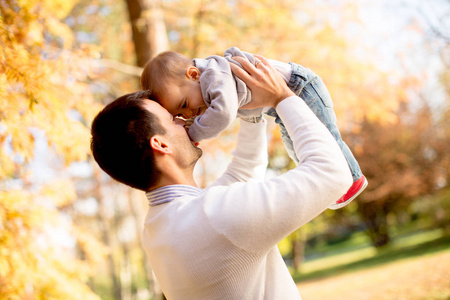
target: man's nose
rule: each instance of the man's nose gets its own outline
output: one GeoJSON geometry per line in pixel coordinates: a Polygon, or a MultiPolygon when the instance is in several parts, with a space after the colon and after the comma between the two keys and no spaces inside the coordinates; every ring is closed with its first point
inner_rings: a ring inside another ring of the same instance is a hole
{"type": "Polygon", "coordinates": [[[180,118],[175,118],[175,123],[178,125],[184,126],[186,125],[186,121],[180,118]]]}

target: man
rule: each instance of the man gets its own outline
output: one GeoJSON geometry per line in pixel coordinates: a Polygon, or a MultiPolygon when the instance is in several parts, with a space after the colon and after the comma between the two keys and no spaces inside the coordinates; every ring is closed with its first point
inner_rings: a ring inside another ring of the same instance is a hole
{"type": "Polygon", "coordinates": [[[283,80],[263,57],[256,68],[241,58],[236,58],[248,72],[231,65],[233,72],[250,87],[254,100],[245,108],[273,106],[284,123],[294,143],[294,147],[300,162],[298,167],[282,175],[263,182],[265,168],[267,163],[265,127],[265,120],[255,123],[241,121],[237,147],[233,154],[233,159],[226,171],[213,185],[204,190],[198,189],[193,177],[193,169],[202,152],[189,138],[184,128],[185,122],[172,117],[169,112],[155,102],[146,99],[149,95],[143,92],[126,95],[109,104],[95,119],[92,126],[92,149],[95,159],[106,172],[119,181],[146,192],[150,207],[146,217],[143,243],[153,270],[167,299],[300,299],[300,295],[276,246],[278,242],[322,212],[348,189],[353,181],[345,159],[337,144],[329,132],[302,101],[290,91],[283,80]]]}

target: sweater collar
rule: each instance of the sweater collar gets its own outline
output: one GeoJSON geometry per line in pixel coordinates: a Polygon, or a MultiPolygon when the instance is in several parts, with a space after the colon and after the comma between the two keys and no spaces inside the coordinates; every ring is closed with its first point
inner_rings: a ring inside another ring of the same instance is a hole
{"type": "Polygon", "coordinates": [[[197,187],[192,186],[188,185],[176,184],[178,185],[170,185],[164,186],[154,190],[145,193],[147,197],[150,206],[154,206],[165,203],[169,202],[177,198],[185,196],[190,196],[194,197],[203,195],[203,190],[197,187]]]}

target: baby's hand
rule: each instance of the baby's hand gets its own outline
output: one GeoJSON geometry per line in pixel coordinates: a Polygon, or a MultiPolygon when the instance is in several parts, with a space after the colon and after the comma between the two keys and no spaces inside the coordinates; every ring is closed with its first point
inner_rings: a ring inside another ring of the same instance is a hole
{"type": "Polygon", "coordinates": [[[186,123],[185,127],[188,129],[194,122],[195,116],[194,118],[186,119],[186,123]]]}
{"type": "Polygon", "coordinates": [[[268,107],[270,106],[276,108],[277,104],[290,96],[295,95],[289,88],[279,72],[278,73],[265,57],[254,55],[258,60],[255,66],[245,59],[241,57],[232,57],[241,64],[243,68],[238,67],[236,64],[230,63],[231,71],[238,77],[246,83],[252,93],[252,101],[240,108],[243,109],[249,109],[261,107],[268,107]]]}
{"type": "Polygon", "coordinates": [[[196,142],[190,137],[189,132],[189,128],[193,123],[195,118],[196,117],[185,120],[186,124],[185,123],[184,127],[188,135],[189,139],[193,142],[196,147],[199,145],[199,142],[196,142]]]}

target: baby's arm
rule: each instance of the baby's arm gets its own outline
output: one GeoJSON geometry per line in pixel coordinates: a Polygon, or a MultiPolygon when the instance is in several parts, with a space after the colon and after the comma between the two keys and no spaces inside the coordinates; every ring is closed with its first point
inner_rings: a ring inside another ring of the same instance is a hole
{"type": "MultiPolygon", "coordinates": [[[[203,98],[210,105],[203,114],[195,118],[194,122],[189,128],[189,134],[192,140],[198,142],[204,139],[208,139],[216,137],[232,123],[236,117],[239,108],[238,103],[238,99],[235,81],[231,74],[215,69],[208,69],[203,72],[200,81],[203,98]]],[[[229,69],[227,61],[226,63],[229,69]]]]}
{"type": "Polygon", "coordinates": [[[232,57],[244,57],[254,65],[256,60],[253,55],[253,54],[243,51],[236,47],[229,47],[224,53],[224,57],[229,61],[234,63],[238,65],[242,68],[241,64],[238,62],[234,60],[232,60],[232,57]]]}

